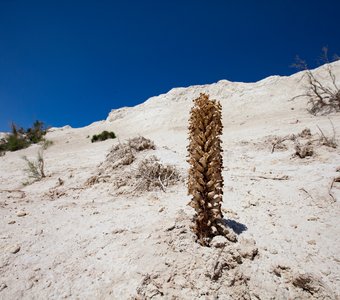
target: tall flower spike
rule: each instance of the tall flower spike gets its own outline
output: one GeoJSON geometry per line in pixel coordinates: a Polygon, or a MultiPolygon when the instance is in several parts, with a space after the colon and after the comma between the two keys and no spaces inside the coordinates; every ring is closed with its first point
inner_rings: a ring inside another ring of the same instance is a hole
{"type": "Polygon", "coordinates": [[[210,240],[217,235],[221,235],[225,236],[232,241],[236,241],[236,236],[224,224],[221,209],[223,193],[223,183],[222,170],[223,166],[221,141],[219,136],[222,134],[221,109],[221,103],[215,100],[210,100],[208,95],[204,94],[200,94],[198,98],[193,100],[194,105],[190,112],[189,127],[189,145],[188,147],[189,157],[188,161],[190,165],[188,184],[188,194],[192,196],[190,204],[196,211],[193,229],[201,245],[209,245],[210,240]]]}

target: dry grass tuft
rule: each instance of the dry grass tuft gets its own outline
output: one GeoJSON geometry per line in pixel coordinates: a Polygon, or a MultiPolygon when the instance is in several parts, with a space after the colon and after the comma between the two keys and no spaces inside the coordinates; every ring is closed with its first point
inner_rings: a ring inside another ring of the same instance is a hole
{"type": "Polygon", "coordinates": [[[163,165],[156,156],[152,156],[145,159],[140,162],[134,176],[137,180],[137,184],[135,190],[143,191],[147,191],[152,190],[159,188],[165,192],[168,186],[176,184],[180,179],[180,175],[178,171],[175,166],[169,165],[163,165]]]}
{"type": "Polygon", "coordinates": [[[109,166],[112,170],[118,168],[116,167],[130,165],[135,161],[136,157],[136,153],[145,150],[154,149],[156,148],[154,142],[149,139],[139,136],[141,137],[136,137],[127,141],[127,142],[118,144],[113,146],[105,161],[103,166],[104,168],[109,166]]]}
{"type": "Polygon", "coordinates": [[[149,150],[150,149],[155,150],[156,148],[154,142],[149,139],[140,136],[129,140],[127,144],[133,149],[137,151],[149,150]]]}

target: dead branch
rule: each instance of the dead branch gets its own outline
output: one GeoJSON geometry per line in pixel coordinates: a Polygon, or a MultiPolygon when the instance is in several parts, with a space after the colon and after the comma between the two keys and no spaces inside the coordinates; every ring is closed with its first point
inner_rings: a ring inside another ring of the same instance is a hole
{"type": "Polygon", "coordinates": [[[333,111],[337,112],[340,111],[340,92],[339,88],[336,83],[336,77],[332,69],[332,66],[328,58],[328,51],[327,46],[323,48],[322,62],[326,65],[325,66],[330,83],[322,83],[308,67],[305,61],[298,57],[296,59],[296,63],[292,65],[297,69],[305,71],[305,72],[301,79],[305,76],[307,77],[307,84],[305,88],[305,93],[295,96],[288,101],[292,101],[300,97],[305,97],[308,99],[307,103],[309,107],[307,109],[310,113],[314,115],[321,114],[327,114],[333,111]]]}
{"type": "Polygon", "coordinates": [[[290,136],[286,136],[282,138],[279,138],[276,142],[272,143],[272,147],[271,152],[272,154],[275,150],[275,147],[280,144],[284,142],[285,141],[290,139],[290,136]]]}
{"type": "Polygon", "coordinates": [[[19,193],[21,194],[19,198],[24,198],[26,197],[26,193],[24,191],[17,189],[10,190],[6,189],[2,190],[0,190],[0,193],[19,193]]]}
{"type": "Polygon", "coordinates": [[[298,189],[304,192],[313,200],[314,200],[314,199],[306,189],[302,188],[298,189]]]}
{"type": "Polygon", "coordinates": [[[287,175],[277,176],[273,176],[257,175],[237,175],[233,174],[232,176],[237,177],[246,177],[251,179],[252,180],[256,180],[258,178],[262,179],[275,180],[281,181],[282,180],[288,180],[289,178],[289,176],[287,175]]]}
{"type": "Polygon", "coordinates": [[[333,179],[328,190],[328,193],[331,198],[332,198],[333,202],[336,202],[336,200],[332,193],[332,191],[331,191],[335,182],[339,182],[340,181],[340,177],[335,177],[337,178],[333,178],[333,179]]]}

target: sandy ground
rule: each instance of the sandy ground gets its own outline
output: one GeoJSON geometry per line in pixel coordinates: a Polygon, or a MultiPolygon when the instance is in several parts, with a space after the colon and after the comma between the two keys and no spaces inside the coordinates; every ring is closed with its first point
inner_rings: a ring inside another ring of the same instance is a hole
{"type": "MultiPolygon", "coordinates": [[[[53,128],[46,137],[54,143],[44,153],[46,178],[23,187],[27,177],[23,155],[34,160],[41,146],[37,145],[0,157],[0,299],[285,299],[340,299],[340,183],[332,183],[334,178],[340,175],[340,150],[320,144],[318,125],[327,136],[333,136],[332,121],[340,144],[340,113],[315,117],[306,112],[306,99],[288,100],[304,91],[304,81],[300,80],[302,72],[289,77],[273,76],[256,83],[235,83],[224,80],[215,84],[174,89],[163,95],[151,98],[139,106],[111,111],[106,121],[97,122],[83,128],[53,128]],[[225,189],[223,209],[226,221],[238,236],[238,243],[229,243],[222,238],[216,238],[211,248],[202,247],[195,243],[190,227],[193,209],[186,205],[190,200],[186,193],[185,179],[188,166],[186,162],[187,122],[192,101],[201,91],[222,102],[224,131],[223,136],[225,189]],[[136,180],[133,175],[140,162],[153,154],[163,163],[175,165],[182,179],[164,191],[158,188],[150,191],[134,191],[136,180]],[[137,136],[145,136],[155,142],[156,149],[139,151],[133,164],[119,166],[109,171],[100,169],[103,164],[115,164],[106,157],[113,146],[137,136]],[[294,155],[294,142],[287,140],[272,151],[272,144],[275,138],[299,133],[309,127],[312,136],[299,138],[302,144],[311,141],[315,154],[302,159],[294,155]],[[120,138],[92,144],[89,137],[105,129],[114,131],[120,138]],[[99,180],[88,183],[93,176],[99,180]]],[[[315,71],[322,81],[327,76],[323,67],[315,71]]],[[[340,79],[340,62],[332,64],[335,74],[340,79]]]]}

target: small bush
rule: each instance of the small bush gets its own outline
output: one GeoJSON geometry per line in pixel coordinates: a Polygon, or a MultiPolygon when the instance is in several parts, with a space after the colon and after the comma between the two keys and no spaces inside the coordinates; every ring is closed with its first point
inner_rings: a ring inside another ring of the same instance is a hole
{"type": "Polygon", "coordinates": [[[105,130],[101,133],[96,135],[93,135],[91,140],[92,144],[94,142],[103,141],[108,139],[112,139],[116,138],[116,136],[114,132],[109,132],[105,130]]]}
{"type": "Polygon", "coordinates": [[[40,151],[38,153],[37,160],[35,161],[33,161],[29,160],[25,155],[23,158],[26,162],[27,164],[27,168],[23,170],[28,174],[28,176],[31,181],[28,181],[24,184],[26,185],[36,181],[38,181],[45,177],[44,168],[44,162],[43,153],[44,152],[40,151]]]}
{"type": "Polygon", "coordinates": [[[178,171],[175,166],[169,165],[163,165],[156,156],[150,156],[152,157],[142,160],[138,166],[135,177],[137,181],[137,185],[136,190],[143,191],[148,191],[153,189],[158,188],[165,192],[168,186],[176,184],[180,179],[180,175],[178,171]]]}
{"type": "Polygon", "coordinates": [[[141,151],[151,149],[153,150],[156,149],[154,142],[149,139],[142,137],[144,136],[140,136],[129,140],[128,143],[129,146],[137,151],[141,151]]]}
{"type": "MultiPolygon", "coordinates": [[[[307,78],[307,84],[305,87],[305,91],[303,94],[295,96],[291,100],[301,97],[307,97],[307,103],[308,107],[307,109],[311,114],[316,115],[320,114],[324,115],[328,114],[332,112],[340,112],[340,90],[337,84],[337,80],[331,64],[328,58],[328,51],[327,47],[322,48],[323,54],[321,60],[325,65],[328,77],[328,81],[322,82],[320,79],[314,72],[309,69],[305,61],[298,57],[296,59],[296,63],[292,65],[300,70],[306,71],[303,76],[307,78]]],[[[336,54],[334,57],[334,61],[339,60],[339,58],[336,54]]]]}
{"type": "Polygon", "coordinates": [[[33,125],[33,127],[29,128],[25,131],[22,127],[18,129],[16,125],[12,122],[12,128],[11,133],[6,136],[0,143],[0,152],[11,151],[15,151],[29,147],[33,143],[37,143],[43,140],[43,137],[46,133],[46,128],[44,127],[44,123],[40,121],[36,121],[33,125]]]}
{"type": "Polygon", "coordinates": [[[8,151],[16,151],[22,149],[27,148],[31,143],[24,138],[24,137],[20,135],[15,135],[11,134],[6,138],[6,142],[5,143],[1,145],[1,150],[8,151]]]}
{"type": "Polygon", "coordinates": [[[142,151],[156,148],[154,142],[149,139],[140,136],[128,140],[127,142],[114,145],[107,156],[106,161],[104,165],[112,170],[120,166],[126,165],[130,165],[134,162],[136,157],[136,153],[142,151]]]}
{"type": "Polygon", "coordinates": [[[45,150],[54,144],[54,142],[50,140],[43,139],[42,148],[45,150]]]}

